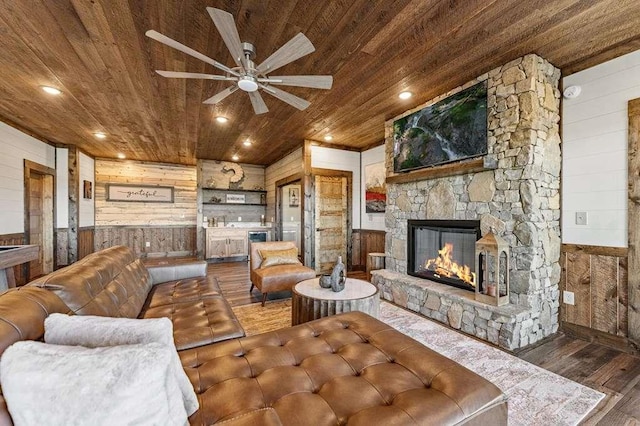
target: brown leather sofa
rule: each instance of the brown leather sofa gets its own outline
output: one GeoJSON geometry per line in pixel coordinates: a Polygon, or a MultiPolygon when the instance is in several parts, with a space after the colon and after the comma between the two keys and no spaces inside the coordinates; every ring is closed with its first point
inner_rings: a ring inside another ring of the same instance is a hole
{"type": "MultiPolygon", "coordinates": [[[[148,317],[169,314],[174,324],[177,346],[190,347],[179,352],[184,367],[199,397],[200,409],[190,417],[190,423],[196,425],[222,424],[236,426],[250,425],[423,424],[501,425],[507,423],[507,401],[499,389],[481,377],[366,314],[355,312],[329,317],[293,327],[249,337],[234,337],[243,332],[214,281],[203,276],[186,277],[203,267],[147,269],[124,248],[118,247],[96,253],[69,267],[22,287],[0,294],[0,353],[15,341],[43,338],[45,317],[54,312],[113,316],[148,317]],[[175,278],[169,282],[157,283],[167,278],[175,278]],[[135,313],[135,306],[141,306],[139,315],[135,313]]],[[[0,395],[0,425],[11,425],[11,418],[0,395]]]]}
{"type": "Polygon", "coordinates": [[[316,274],[314,270],[301,264],[285,264],[266,267],[261,267],[263,260],[260,251],[296,249],[295,243],[288,241],[275,241],[267,242],[251,243],[250,252],[250,278],[252,285],[250,291],[252,291],[254,286],[258,288],[262,293],[262,305],[264,307],[268,292],[274,292],[286,290],[291,290],[294,285],[307,279],[315,278],[316,274]]]}

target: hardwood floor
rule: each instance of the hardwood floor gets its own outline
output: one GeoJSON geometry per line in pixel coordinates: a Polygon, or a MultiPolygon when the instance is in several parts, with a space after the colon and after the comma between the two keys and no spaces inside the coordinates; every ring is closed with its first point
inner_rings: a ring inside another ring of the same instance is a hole
{"type": "MultiPolygon", "coordinates": [[[[552,337],[545,340],[536,345],[517,352],[515,356],[574,381],[602,392],[607,396],[581,424],[585,425],[640,425],[640,357],[619,351],[597,343],[592,343],[558,333],[552,337]]],[[[232,306],[261,302],[261,296],[257,288],[250,293],[249,269],[247,262],[209,264],[207,273],[216,277],[225,296],[232,306]]],[[[289,291],[269,295],[269,300],[291,297],[289,291]]],[[[365,271],[348,272],[350,278],[366,279],[365,271]]],[[[144,263],[157,263],[157,260],[144,263]]],[[[166,263],[166,259],[160,262],[166,263]]]]}

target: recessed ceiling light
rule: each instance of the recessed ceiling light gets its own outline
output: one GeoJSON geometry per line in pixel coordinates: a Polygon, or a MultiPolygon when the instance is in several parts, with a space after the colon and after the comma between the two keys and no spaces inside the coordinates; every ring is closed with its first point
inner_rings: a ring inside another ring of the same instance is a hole
{"type": "Polygon", "coordinates": [[[41,89],[47,93],[53,95],[57,95],[61,94],[61,91],[58,89],[53,87],[47,86],[41,86],[41,89]]]}
{"type": "Polygon", "coordinates": [[[124,159],[127,157],[122,153],[118,153],[117,156],[120,159],[124,159]]]}
{"type": "Polygon", "coordinates": [[[224,123],[228,122],[228,118],[227,118],[223,116],[218,116],[214,118],[216,119],[216,121],[220,123],[224,123]]]}
{"type": "Polygon", "coordinates": [[[403,91],[398,95],[400,99],[404,99],[402,100],[409,99],[411,96],[412,98],[412,93],[408,91],[403,91]]]}
{"type": "Polygon", "coordinates": [[[101,132],[95,132],[94,135],[96,138],[100,139],[104,139],[108,136],[105,133],[101,132]]]}
{"type": "Polygon", "coordinates": [[[326,135],[325,137],[324,135],[324,140],[326,141],[330,141],[334,138],[330,135],[326,135]]]}
{"type": "Polygon", "coordinates": [[[248,147],[252,145],[252,142],[248,139],[246,139],[243,143],[244,146],[248,147]]]}
{"type": "Polygon", "coordinates": [[[239,156],[236,154],[235,153],[232,157],[232,160],[237,161],[239,160],[239,156]]]}

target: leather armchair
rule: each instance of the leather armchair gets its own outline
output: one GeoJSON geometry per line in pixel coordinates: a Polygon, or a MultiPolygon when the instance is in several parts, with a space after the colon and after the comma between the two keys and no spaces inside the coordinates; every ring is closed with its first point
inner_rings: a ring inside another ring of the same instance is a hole
{"type": "Polygon", "coordinates": [[[290,241],[274,241],[272,242],[265,242],[251,243],[250,252],[250,279],[252,283],[250,293],[256,286],[262,293],[262,306],[264,306],[268,293],[278,291],[291,290],[294,285],[304,280],[315,278],[316,276],[315,270],[300,264],[293,264],[277,265],[261,268],[263,259],[260,254],[260,250],[285,250],[297,247],[290,241]]]}

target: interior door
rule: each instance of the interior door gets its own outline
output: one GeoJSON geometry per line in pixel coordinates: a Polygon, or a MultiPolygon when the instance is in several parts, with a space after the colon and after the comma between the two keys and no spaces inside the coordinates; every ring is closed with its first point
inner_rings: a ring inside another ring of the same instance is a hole
{"type": "Polygon", "coordinates": [[[40,254],[38,259],[30,262],[29,261],[27,279],[31,280],[53,271],[54,267],[54,237],[53,233],[54,221],[54,170],[25,160],[25,227],[28,244],[40,246],[40,254]]]}
{"type": "Polygon", "coordinates": [[[341,255],[343,262],[347,265],[348,205],[347,178],[343,176],[328,176],[316,175],[314,179],[315,184],[315,269],[317,274],[330,273],[338,259],[341,255]]]}
{"type": "MultiPolygon", "coordinates": [[[[43,218],[42,203],[43,181],[42,176],[32,172],[29,181],[29,210],[28,214],[29,220],[29,244],[38,245],[42,247],[43,241],[43,233],[42,226],[43,218]]],[[[29,262],[29,281],[43,275],[43,251],[41,248],[40,254],[38,259],[29,262]]]]}

